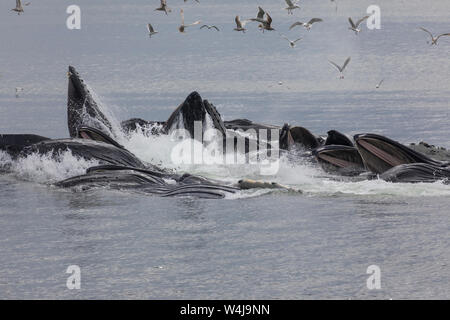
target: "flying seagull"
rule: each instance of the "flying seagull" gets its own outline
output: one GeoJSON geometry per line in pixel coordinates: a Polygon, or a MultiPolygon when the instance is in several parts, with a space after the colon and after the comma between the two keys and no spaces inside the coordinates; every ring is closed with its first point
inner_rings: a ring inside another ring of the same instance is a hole
{"type": "Polygon", "coordinates": [[[202,26],[201,25],[200,29],[206,28],[205,27],[209,29],[209,30],[213,28],[217,30],[218,31],[220,31],[219,28],[214,25],[206,25],[206,24],[202,26]]]}
{"type": "Polygon", "coordinates": [[[168,16],[168,12],[171,12],[171,9],[167,7],[167,1],[165,0],[160,0],[160,7],[155,9],[155,11],[164,11],[168,16]]]}
{"type": "Polygon", "coordinates": [[[187,25],[184,24],[184,13],[183,9],[180,10],[181,20],[181,24],[178,29],[180,33],[185,33],[185,29],[186,27],[196,25],[200,23],[201,21],[199,20],[194,22],[194,23],[187,25]]]}
{"type": "Polygon", "coordinates": [[[340,73],[340,79],[344,79],[344,77],[343,72],[347,65],[350,61],[351,57],[348,57],[344,63],[342,67],[341,67],[335,63],[333,61],[329,60],[330,63],[337,68],[340,73]]]}
{"type": "Polygon", "coordinates": [[[362,30],[358,28],[361,23],[370,17],[370,15],[367,15],[357,21],[356,24],[355,24],[351,18],[351,17],[348,18],[349,24],[350,22],[351,27],[349,27],[349,30],[353,30],[354,31],[356,35],[362,30]]]}
{"type": "Polygon", "coordinates": [[[15,87],[15,94],[16,98],[19,98],[19,93],[23,91],[24,89],[21,87],[15,87]]]}
{"type": "Polygon", "coordinates": [[[376,86],[377,89],[380,88],[381,84],[383,83],[384,79],[382,79],[376,86]]]}
{"type": "Polygon", "coordinates": [[[257,18],[253,18],[249,20],[254,21],[260,22],[260,25],[258,26],[264,33],[264,30],[268,30],[269,31],[276,30],[271,26],[272,20],[271,16],[260,7],[258,7],[259,11],[258,10],[257,18]],[[266,15],[266,20],[264,19],[264,15],[266,15]]]}
{"type": "Polygon", "coordinates": [[[249,21],[247,20],[241,21],[239,16],[236,16],[235,20],[236,24],[236,28],[234,28],[234,30],[240,32],[238,31],[242,31],[244,34],[246,30],[245,28],[245,24],[249,21]]]}
{"type": "MultiPolygon", "coordinates": [[[[450,36],[450,33],[445,33],[440,35],[436,37],[434,37],[432,33],[426,29],[422,27],[419,28],[424,31],[430,35],[431,39],[431,45],[437,45],[437,43],[438,39],[442,36],[450,36]]],[[[427,43],[429,43],[428,40],[427,43]]]]}
{"type": "Polygon", "coordinates": [[[149,33],[150,38],[153,35],[158,33],[158,31],[155,31],[153,27],[149,22],[147,25],[147,29],[149,33]]]}
{"type": "Polygon", "coordinates": [[[286,3],[288,7],[284,8],[288,11],[288,14],[293,14],[293,12],[292,11],[298,8],[301,8],[297,5],[298,1],[294,1],[294,2],[290,0],[285,0],[286,3]]]}
{"type": "Polygon", "coordinates": [[[258,7],[259,12],[258,10],[257,18],[251,19],[249,20],[254,21],[264,21],[264,19],[265,11],[260,7],[258,7]]]}
{"type": "Polygon", "coordinates": [[[310,30],[313,23],[320,22],[324,21],[323,20],[319,18],[312,18],[311,20],[306,23],[298,21],[292,24],[289,29],[291,30],[293,28],[297,26],[302,26],[306,28],[308,30],[310,30]]]}
{"type": "MultiPolygon", "coordinates": [[[[21,0],[16,0],[16,7],[10,10],[17,12],[18,14],[19,15],[24,12],[21,2],[21,0]]],[[[27,2],[29,3],[25,3],[24,6],[27,6],[31,4],[31,2],[27,2]]]]}
{"type": "Polygon", "coordinates": [[[289,43],[291,48],[295,48],[296,44],[296,42],[297,42],[303,38],[299,38],[293,41],[292,41],[288,38],[285,36],[281,34],[280,35],[280,36],[287,40],[289,43]]]}

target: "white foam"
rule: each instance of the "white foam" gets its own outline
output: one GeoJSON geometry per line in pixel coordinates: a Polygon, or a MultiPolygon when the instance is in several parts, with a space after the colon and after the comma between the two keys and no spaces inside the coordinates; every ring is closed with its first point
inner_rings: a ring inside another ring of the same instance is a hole
{"type": "Polygon", "coordinates": [[[14,161],[5,153],[0,152],[0,168],[4,168],[18,178],[23,180],[36,182],[40,183],[49,184],[69,178],[78,175],[85,174],[87,168],[94,166],[99,165],[98,161],[90,161],[74,156],[71,151],[64,151],[57,155],[57,157],[52,156],[50,153],[41,155],[35,153],[23,158],[18,159],[14,161]]]}

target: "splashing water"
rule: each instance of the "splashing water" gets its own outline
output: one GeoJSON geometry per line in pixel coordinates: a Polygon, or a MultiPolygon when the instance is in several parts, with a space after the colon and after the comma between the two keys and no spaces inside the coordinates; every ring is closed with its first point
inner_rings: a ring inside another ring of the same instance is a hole
{"type": "Polygon", "coordinates": [[[119,143],[124,142],[125,136],[123,133],[120,122],[115,116],[111,109],[106,104],[102,102],[102,98],[86,83],[86,87],[87,87],[93,99],[96,103],[98,108],[108,120],[112,128],[107,127],[101,120],[92,117],[85,111],[83,115],[84,120],[83,121],[87,124],[91,123],[95,123],[101,127],[103,132],[107,134],[111,137],[118,140],[119,143]]]}
{"type": "Polygon", "coordinates": [[[14,160],[7,154],[0,150],[0,171],[11,172],[13,175],[22,180],[30,181],[47,184],[53,183],[78,175],[85,174],[87,169],[94,166],[99,165],[98,161],[92,160],[90,161],[74,156],[70,150],[59,153],[56,157],[51,153],[43,154],[35,153],[27,156],[27,157],[14,160]]]}

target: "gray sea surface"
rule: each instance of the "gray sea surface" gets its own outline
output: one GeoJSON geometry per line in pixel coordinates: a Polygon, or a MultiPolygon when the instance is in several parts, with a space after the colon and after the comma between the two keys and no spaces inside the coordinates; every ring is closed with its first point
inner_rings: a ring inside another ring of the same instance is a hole
{"type": "MultiPolygon", "coordinates": [[[[338,11],[330,0],[303,1],[291,17],[286,13],[284,1],[239,1],[235,0],[167,1],[172,10],[167,16],[155,10],[158,0],[74,0],[34,0],[20,16],[11,11],[15,1],[0,2],[0,133],[31,133],[54,138],[67,137],[67,66],[73,64],[117,121],[137,117],[150,120],[164,120],[194,89],[215,105],[224,119],[246,118],[263,123],[300,125],[319,135],[333,129],[352,135],[365,132],[380,133],[403,143],[423,141],[450,149],[449,103],[450,93],[450,37],[440,37],[438,46],[427,45],[428,35],[418,28],[422,26],[438,34],[450,31],[450,4],[448,0],[417,1],[359,0],[338,0],[338,11]],[[256,16],[258,4],[271,13],[276,31],[260,33],[255,22],[248,23],[246,34],[233,31],[235,15],[248,19],[256,16]],[[374,4],[381,8],[381,30],[369,30],[364,23],[358,37],[348,29],[348,17],[364,17],[368,6],[374,4]],[[81,30],[68,30],[66,8],[73,3],[81,7],[81,30]],[[290,23],[314,17],[324,18],[309,31],[298,27],[289,31],[290,23]],[[178,32],[180,8],[184,8],[186,23],[202,19],[202,24],[187,28],[186,35],[178,32]],[[328,60],[342,64],[351,55],[343,80],[328,60]],[[279,32],[293,39],[304,37],[293,50],[279,32]],[[150,39],[145,26],[150,22],[160,32],[150,39]],[[198,29],[204,23],[217,25],[221,31],[198,29]],[[17,99],[14,87],[23,87],[17,99]],[[384,78],[381,88],[375,87],[384,78]]],[[[450,299],[450,184],[394,184],[378,181],[349,182],[332,180],[312,165],[283,162],[276,176],[262,177],[245,166],[199,166],[179,169],[230,182],[245,178],[262,178],[300,189],[304,192],[241,192],[235,197],[221,200],[173,199],[103,189],[80,192],[55,188],[51,183],[83,172],[92,164],[67,155],[61,163],[45,157],[31,157],[13,165],[13,171],[0,174],[0,299],[450,299]],[[381,289],[368,290],[366,269],[373,264],[381,269],[381,289]],[[66,285],[70,264],[81,268],[81,290],[69,290],[66,285]]],[[[177,170],[170,162],[170,143],[164,138],[133,137],[125,146],[144,160],[177,170]]],[[[6,154],[0,154],[0,165],[8,162],[6,154]]]]}

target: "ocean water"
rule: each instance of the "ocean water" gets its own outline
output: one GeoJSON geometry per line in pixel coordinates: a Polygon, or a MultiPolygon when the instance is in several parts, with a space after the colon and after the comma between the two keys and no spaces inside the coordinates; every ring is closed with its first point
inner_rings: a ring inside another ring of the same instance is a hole
{"type": "MultiPolygon", "coordinates": [[[[153,138],[136,135],[120,142],[144,160],[181,172],[191,172],[231,183],[247,177],[275,181],[304,192],[245,191],[223,200],[168,199],[127,192],[100,190],[77,192],[55,188],[51,183],[82,173],[96,162],[81,161],[66,153],[59,163],[41,155],[14,162],[0,152],[0,165],[10,165],[13,172],[0,174],[0,299],[65,299],[413,299],[450,298],[449,184],[393,184],[380,181],[346,182],[333,180],[311,164],[282,161],[276,176],[261,176],[257,168],[244,165],[176,166],[169,157],[173,145],[167,137],[153,138]],[[377,264],[381,271],[381,289],[369,290],[366,284],[368,266],[377,264]],[[66,284],[70,264],[81,268],[81,290],[69,290],[66,284]]],[[[349,135],[366,132],[380,133],[404,143],[424,141],[450,149],[449,110],[450,38],[442,37],[438,46],[430,46],[420,25],[437,33],[449,32],[450,5],[447,0],[421,1],[338,1],[338,11],[329,0],[306,2],[289,17],[282,1],[182,1],[169,0],[170,15],[154,11],[160,1],[79,0],[82,30],[68,30],[66,9],[73,1],[42,0],[27,6],[21,16],[10,11],[15,1],[0,2],[0,133],[32,133],[55,138],[68,137],[66,107],[68,65],[74,65],[100,98],[105,109],[115,121],[138,117],[150,120],[164,120],[194,90],[213,103],[225,120],[245,118],[264,123],[301,125],[320,135],[333,128],[349,135]],[[246,34],[234,32],[234,17],[239,14],[244,20],[256,16],[258,4],[271,13],[277,31],[261,33],[255,23],[248,23],[246,34]],[[348,17],[362,17],[371,3],[381,6],[381,30],[368,30],[366,25],[358,36],[348,30],[348,17]],[[179,9],[184,7],[186,23],[201,19],[204,23],[217,25],[221,32],[189,27],[186,34],[178,33],[179,9]],[[289,31],[290,23],[314,17],[324,18],[309,31],[298,28],[289,31]],[[340,64],[351,55],[343,81],[327,59],[340,64]],[[293,50],[279,32],[293,39],[304,37],[293,50]],[[149,21],[160,32],[150,39],[145,28],[149,21]],[[16,99],[15,87],[24,88],[16,99]],[[381,79],[385,80],[379,89],[374,88],[381,79]]]]}

